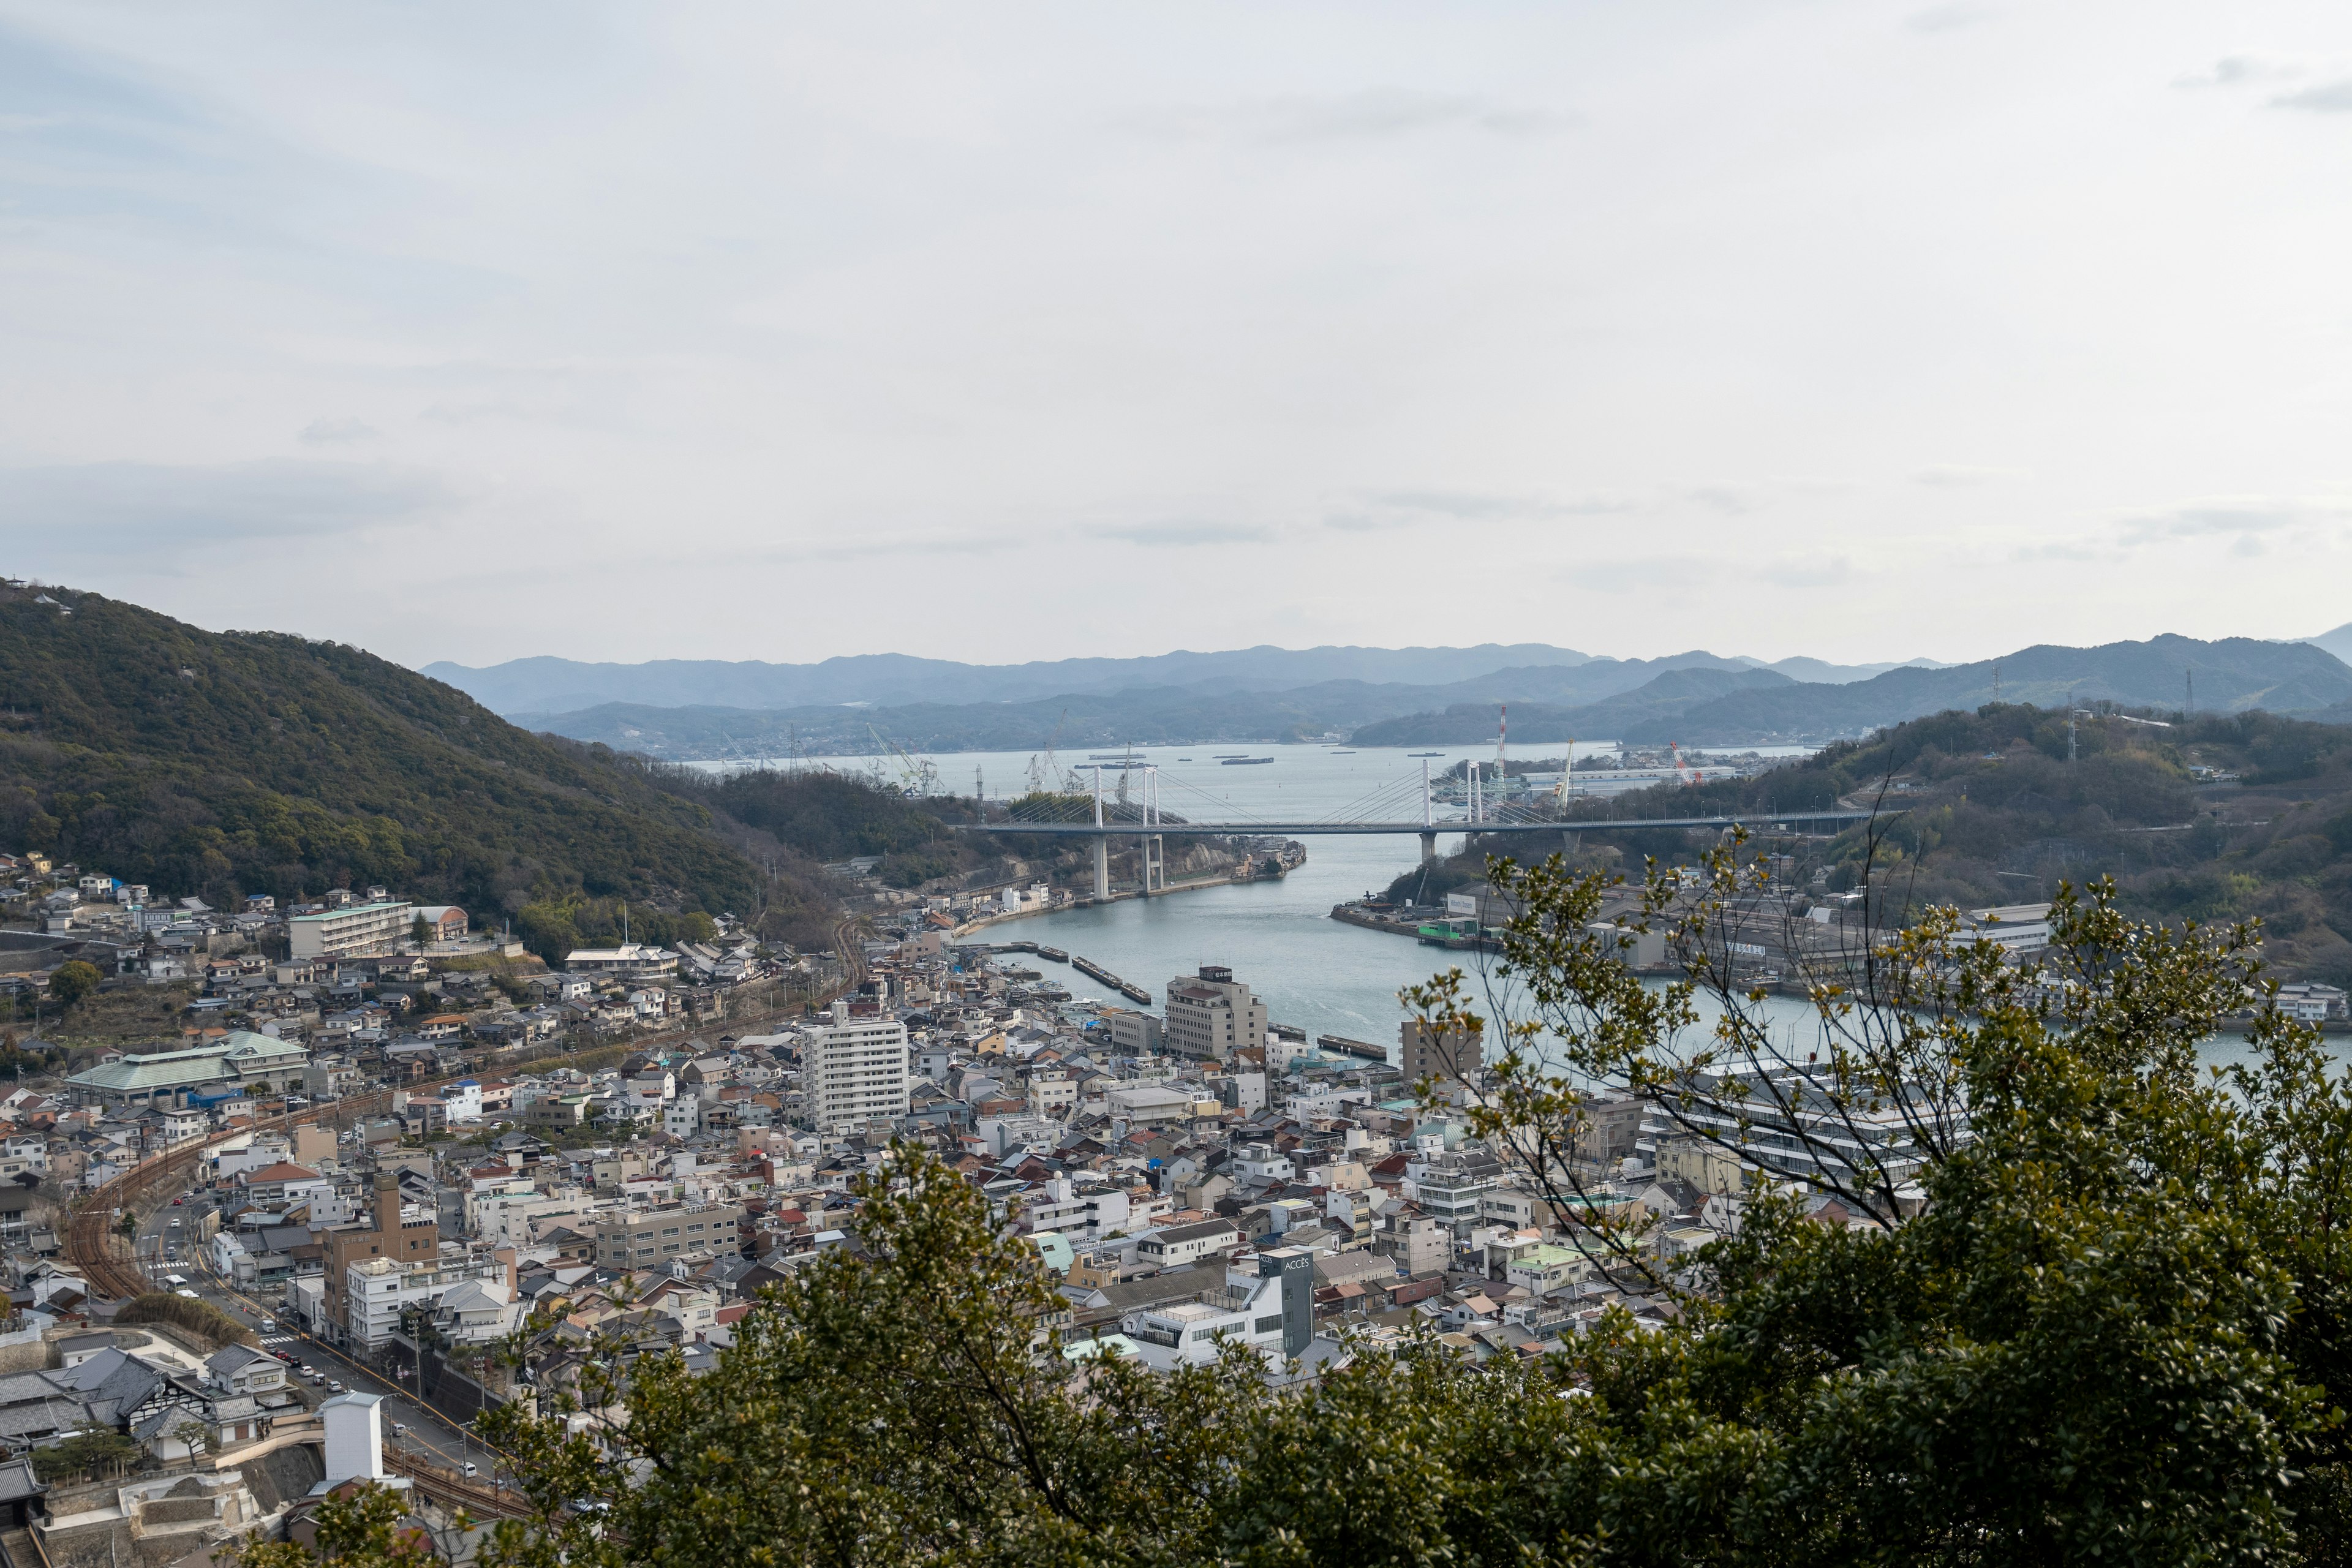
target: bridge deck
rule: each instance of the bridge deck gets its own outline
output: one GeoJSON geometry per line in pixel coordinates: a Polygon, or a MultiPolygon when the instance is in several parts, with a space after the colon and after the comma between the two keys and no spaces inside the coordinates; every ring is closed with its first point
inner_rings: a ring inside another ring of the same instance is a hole
{"type": "Polygon", "coordinates": [[[1570,833],[1637,829],[1718,829],[1740,826],[1766,829],[1845,825],[1868,819],[1875,814],[1868,810],[1835,810],[1781,814],[1538,822],[1351,822],[1187,823],[1150,826],[1139,823],[950,824],[954,831],[1045,836],[1095,837],[1297,837],[1339,835],[1369,835],[1570,833]]]}

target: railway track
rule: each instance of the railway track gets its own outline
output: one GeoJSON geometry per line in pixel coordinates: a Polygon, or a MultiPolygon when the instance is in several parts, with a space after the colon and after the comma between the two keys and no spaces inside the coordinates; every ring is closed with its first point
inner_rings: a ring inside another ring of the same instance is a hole
{"type": "Polygon", "coordinates": [[[254,1131],[313,1123],[330,1112],[365,1115],[391,1109],[391,1090],[380,1091],[257,1121],[249,1127],[222,1131],[150,1158],[89,1193],[74,1211],[68,1227],[66,1255],[103,1295],[121,1300],[144,1293],[152,1288],[134,1260],[117,1254],[112,1222],[117,1212],[127,1207],[137,1211],[142,1199],[152,1197],[169,1177],[184,1174],[205,1152],[222,1142],[254,1131]]]}
{"type": "Polygon", "coordinates": [[[384,1457],[387,1470],[408,1479],[418,1491],[445,1506],[457,1505],[473,1513],[510,1518],[529,1517],[533,1511],[528,1503],[509,1493],[468,1480],[443,1468],[420,1461],[411,1455],[387,1451],[384,1457]]]}

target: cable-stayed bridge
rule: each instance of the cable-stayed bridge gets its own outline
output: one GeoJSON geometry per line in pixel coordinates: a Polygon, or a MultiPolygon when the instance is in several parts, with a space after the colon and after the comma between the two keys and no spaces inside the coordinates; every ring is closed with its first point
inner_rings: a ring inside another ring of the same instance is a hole
{"type": "Polygon", "coordinates": [[[1425,764],[1420,778],[1391,781],[1318,818],[1300,819],[1254,815],[1231,802],[1145,765],[1123,770],[1130,780],[1140,777],[1141,790],[1105,794],[1101,767],[1095,768],[1090,795],[1066,793],[1029,797],[982,824],[956,825],[956,830],[1093,838],[1095,897],[1109,898],[1108,841],[1117,837],[1140,839],[1144,891],[1165,890],[1160,843],[1165,837],[1299,837],[1339,835],[1412,835],[1420,837],[1423,860],[1434,860],[1440,834],[1565,834],[1638,828],[1719,829],[1745,826],[1767,832],[1832,829],[1870,818],[1870,810],[1847,809],[1564,820],[1558,815],[1564,805],[1583,798],[1572,795],[1495,798],[1483,792],[1480,771],[1471,773],[1465,803],[1439,803],[1425,764]],[[1161,804],[1162,783],[1171,785],[1185,815],[1171,815],[1161,804]]]}

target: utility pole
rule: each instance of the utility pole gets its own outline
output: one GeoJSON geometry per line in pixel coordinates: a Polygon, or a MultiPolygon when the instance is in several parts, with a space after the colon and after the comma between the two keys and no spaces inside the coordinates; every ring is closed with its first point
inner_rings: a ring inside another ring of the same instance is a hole
{"type": "Polygon", "coordinates": [[[2194,720],[2194,701],[2193,668],[2185,668],[2186,694],[2186,705],[2184,714],[2185,720],[2194,720]]]}

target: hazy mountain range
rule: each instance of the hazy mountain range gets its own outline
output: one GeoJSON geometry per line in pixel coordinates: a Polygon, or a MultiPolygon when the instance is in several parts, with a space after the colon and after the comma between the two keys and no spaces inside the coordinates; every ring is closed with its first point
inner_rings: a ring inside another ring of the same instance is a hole
{"type": "Polygon", "coordinates": [[[653,708],[701,707],[772,710],[850,703],[876,706],[1011,702],[1167,687],[1208,693],[1290,690],[1326,682],[1438,688],[1508,670],[1604,667],[1619,671],[1577,688],[1619,689],[1638,684],[1647,671],[1688,666],[1769,668],[1803,682],[1861,680],[1898,667],[1892,663],[1841,666],[1802,657],[1772,662],[1694,652],[1650,660],[1617,660],[1542,644],[1486,645],[1465,648],[1322,647],[1297,651],[1271,647],[1207,653],[1183,651],[1135,658],[1081,658],[992,667],[889,654],[843,657],[806,665],[706,660],[660,660],[631,665],[583,662],[549,657],[526,658],[480,668],[444,662],[428,665],[421,672],[459,689],[501,715],[545,716],[620,703],[653,708]]]}
{"type": "Polygon", "coordinates": [[[2054,706],[2072,697],[2173,710],[2194,700],[2200,711],[2265,710],[2339,719],[2352,714],[2352,626],[2302,643],[2170,637],[2085,648],[2043,646],[1975,663],[1840,666],[1801,658],[1771,662],[1697,651],[1647,660],[1601,658],[1545,645],[1487,645],[1467,648],[1271,648],[993,667],[869,655],[803,666],[693,660],[606,666],[539,658],[478,669],[440,663],[426,670],[528,727],[672,759],[869,753],[888,743],[920,752],[1081,750],[1124,744],[1259,742],[1342,734],[1362,744],[1465,744],[1491,737],[1507,703],[1512,739],[1535,743],[1578,738],[1716,744],[1812,741],[1857,733],[1925,713],[2000,700],[2054,706]],[[603,694],[602,700],[564,710],[558,701],[603,694]]]}

